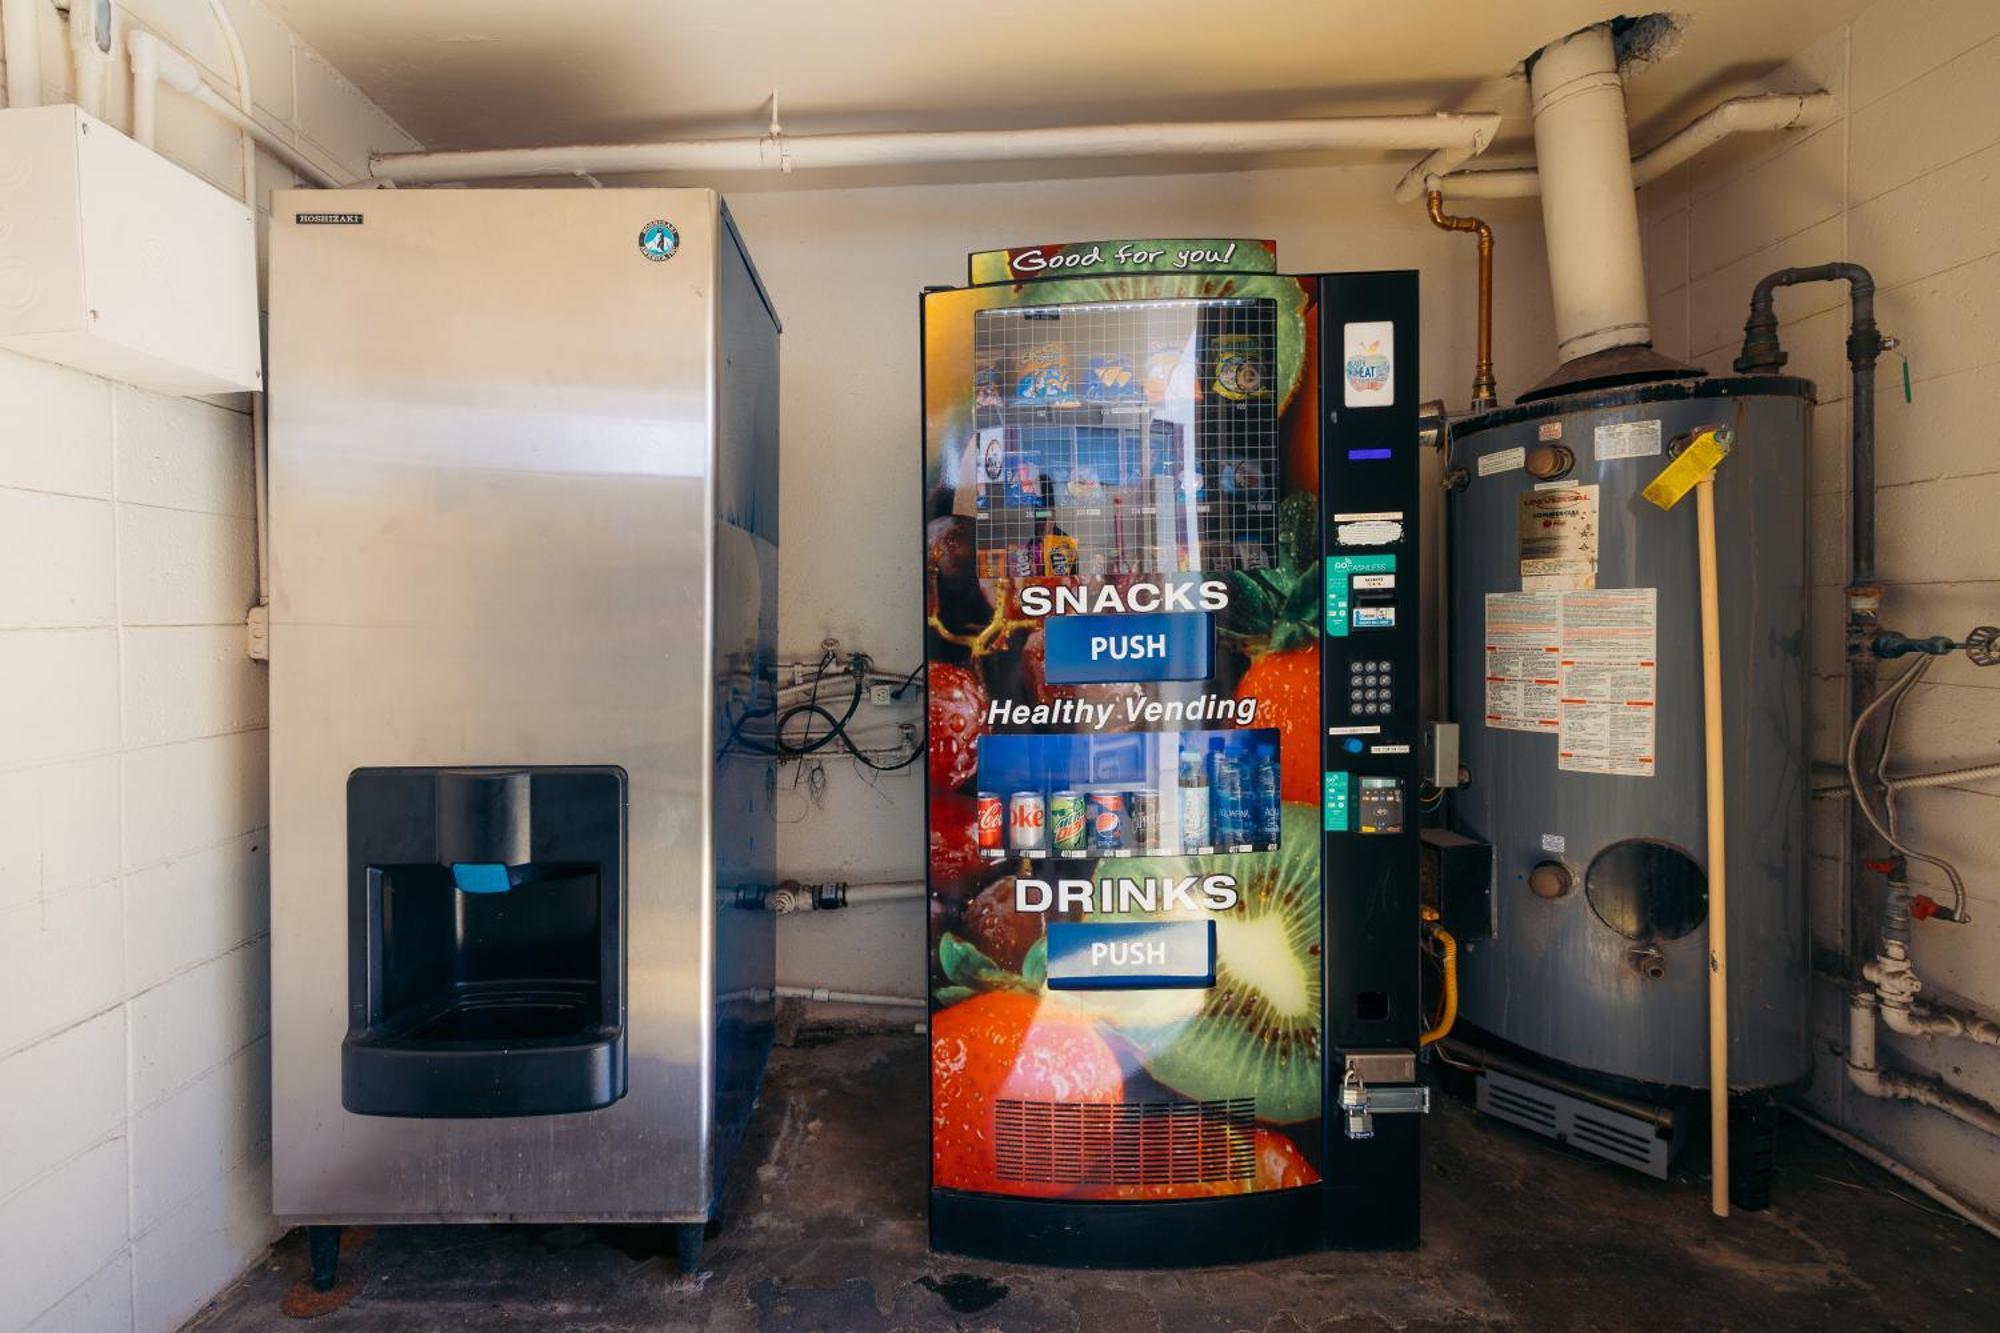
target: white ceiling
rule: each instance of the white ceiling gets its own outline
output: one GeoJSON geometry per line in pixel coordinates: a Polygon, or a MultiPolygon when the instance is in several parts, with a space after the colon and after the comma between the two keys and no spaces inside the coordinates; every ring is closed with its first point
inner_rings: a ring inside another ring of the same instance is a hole
{"type": "MultiPolygon", "coordinates": [[[[1621,11],[1597,0],[993,0],[264,0],[428,148],[495,147],[761,133],[775,89],[788,132],[1009,127],[1139,120],[1200,120],[1491,108],[1509,116],[1499,152],[1525,141],[1526,87],[1515,74],[1522,58],[1550,40],[1621,11]]],[[[1686,27],[1677,54],[1636,74],[1628,88],[1636,146],[1644,147],[1717,98],[1743,89],[1861,8],[1864,0],[1679,0],[1686,27]]],[[[991,179],[998,175],[1103,174],[1100,165],[1069,163],[1056,168],[903,170],[895,179],[991,179]]],[[[1212,158],[1119,170],[1225,165],[1212,158]]],[[[828,176],[804,174],[782,184],[828,184],[828,176]]],[[[1275,160],[1367,160],[1352,156],[1275,160]]]]}

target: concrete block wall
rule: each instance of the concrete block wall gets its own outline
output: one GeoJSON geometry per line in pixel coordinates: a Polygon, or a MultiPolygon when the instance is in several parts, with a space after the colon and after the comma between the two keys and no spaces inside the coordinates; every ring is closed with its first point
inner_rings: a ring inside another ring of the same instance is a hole
{"type": "MultiPolygon", "coordinates": [[[[1878,558],[1886,624],[1910,633],[1959,635],[1975,624],[2000,622],[2000,549],[1992,521],[2000,508],[2000,445],[1992,406],[2000,391],[2000,23],[2000,7],[1987,0],[1883,0],[1802,52],[1768,81],[1772,89],[1827,88],[1839,95],[1840,118],[1805,136],[1734,143],[1644,190],[1649,285],[1660,348],[1724,372],[1740,344],[1749,293],[1757,278],[1777,268],[1846,258],[1869,266],[1878,281],[1877,320],[1909,359],[1911,400],[1904,401],[1901,360],[1885,356],[1877,383],[1878,558]]],[[[1845,718],[1841,591],[1846,573],[1848,387],[1845,286],[1829,283],[1779,294],[1789,372],[1812,377],[1820,388],[1811,464],[1813,548],[1811,754],[1820,766],[1844,760],[1845,718]]],[[[1948,856],[1967,878],[1972,925],[1920,924],[1912,951],[1932,990],[1994,1014],[2000,1006],[2000,782],[1908,793],[1899,804],[1909,844],[1948,856]]],[[[1931,1109],[1867,1100],[1844,1083],[1844,997],[1837,979],[1818,983],[1813,1108],[2000,1215],[2000,1145],[1931,1109]]],[[[2000,762],[2000,669],[1974,669],[1962,656],[1939,663],[1909,699],[1897,737],[1895,772],[2000,762]]],[[[1817,946],[1838,954],[1847,940],[1846,800],[1835,795],[1812,803],[1812,902],[1817,946]]],[[[1883,1033],[1882,1058],[2000,1104],[2000,1050],[1883,1033]]],[[[1921,891],[1948,898],[1941,875],[1917,866],[1921,891]]]]}
{"type": "MultiPolygon", "coordinates": [[[[0,824],[0,1331],[175,1328],[258,1255],[279,1229],[270,1214],[265,675],[244,651],[243,616],[255,600],[254,494],[246,401],[170,399],[0,351],[0,824]]],[[[250,60],[258,116],[338,176],[365,175],[367,151],[414,144],[255,0],[227,0],[250,60]]],[[[169,156],[233,194],[240,190],[239,137],[163,89],[159,145],[169,156]]],[[[227,90],[230,61],[204,0],[121,0],[121,13],[185,49],[227,90]]],[[[65,30],[53,10],[41,5],[44,101],[68,100],[65,30]]],[[[121,63],[110,75],[106,119],[127,125],[128,81],[121,63]]],[[[260,152],[260,193],[296,182],[276,160],[260,152]]]]}

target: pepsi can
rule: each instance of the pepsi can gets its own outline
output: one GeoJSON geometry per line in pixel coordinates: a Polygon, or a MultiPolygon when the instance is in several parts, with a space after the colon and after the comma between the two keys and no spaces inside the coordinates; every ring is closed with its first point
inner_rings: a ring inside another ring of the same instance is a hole
{"type": "Polygon", "coordinates": [[[1126,804],[1125,793],[1121,791],[1093,791],[1088,793],[1087,802],[1090,848],[1100,853],[1124,850],[1126,843],[1126,804]]]}

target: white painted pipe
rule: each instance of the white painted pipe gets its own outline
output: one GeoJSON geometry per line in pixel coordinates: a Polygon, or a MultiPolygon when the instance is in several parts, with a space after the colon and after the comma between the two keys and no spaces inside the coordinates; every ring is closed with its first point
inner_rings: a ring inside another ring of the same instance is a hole
{"type": "MultiPolygon", "coordinates": [[[[135,78],[134,108],[149,100],[153,94],[141,91],[135,84],[143,67],[149,76],[192,99],[221,120],[240,130],[249,139],[261,144],[306,180],[323,188],[334,188],[340,183],[296,149],[218,93],[206,82],[195,63],[148,31],[133,30],[128,37],[135,78]]],[[[255,206],[254,154],[246,157],[246,201],[255,206]]]]}
{"type": "Polygon", "coordinates": [[[134,141],[150,150],[157,147],[157,113],[161,44],[141,29],[128,33],[127,47],[132,81],[131,131],[134,141]]]}
{"type": "Polygon", "coordinates": [[[925,998],[869,993],[861,993],[823,988],[779,985],[772,990],[777,998],[793,998],[813,1001],[901,1008],[927,1008],[928,1002],[925,998]]]}
{"type": "Polygon", "coordinates": [[[39,33],[39,14],[45,6],[44,0],[0,0],[0,50],[4,50],[7,104],[11,108],[39,107],[42,97],[39,33]]]}
{"type": "Polygon", "coordinates": [[[99,45],[101,39],[108,48],[109,29],[115,22],[115,11],[106,6],[104,14],[100,16],[95,0],[73,0],[68,14],[68,33],[72,70],[73,100],[80,109],[95,118],[103,118],[109,59],[108,50],[99,45]],[[104,19],[105,31],[100,34],[98,19],[104,19]]]}
{"type": "Polygon", "coordinates": [[[1861,1139],[1792,1103],[1786,1103],[1784,1108],[1801,1121],[1947,1208],[1967,1222],[2000,1240],[2000,1225],[1973,1206],[1949,1192],[1928,1177],[1903,1164],[1861,1139]]]}
{"type": "MultiPolygon", "coordinates": [[[[844,904],[850,907],[875,903],[925,898],[928,890],[924,881],[917,880],[845,885],[844,904]]],[[[775,909],[780,916],[816,910],[815,884],[800,883],[790,887],[780,886],[774,898],[775,909]]]]}
{"type": "Polygon", "coordinates": [[[781,170],[1011,161],[1258,153],[1344,149],[1454,149],[1471,156],[1489,144],[1500,123],[1496,112],[1250,122],[1117,124],[1019,130],[781,135],[659,142],[381,155],[371,162],[372,176],[402,183],[549,175],[781,170]]]}
{"type": "Polygon", "coordinates": [[[2000,1111],[1936,1081],[1881,1069],[1876,1060],[1876,998],[1871,992],[1859,991],[1851,999],[1849,1009],[1849,1035],[1846,1062],[1849,1082],[1856,1090],[1871,1098],[1901,1100],[1932,1107],[1986,1134],[2000,1136],[2000,1111]]]}
{"type": "Polygon", "coordinates": [[[2000,1025],[1987,1018],[1954,1007],[1929,1004],[1896,1005],[1884,1003],[1879,1007],[1882,1023],[1899,1034],[1922,1037],[1950,1037],[1968,1040],[1976,1044],[2000,1046],[2000,1025]]]}
{"type": "Polygon", "coordinates": [[[1651,336],[1642,259],[1640,229],[1621,80],[1610,26],[1601,23],[1542,48],[1530,69],[1533,124],[1559,356],[1566,361],[1609,348],[1650,343],[1651,336]]]}
{"type": "Polygon", "coordinates": [[[212,16],[223,37],[231,62],[238,109],[243,117],[238,126],[241,132],[242,176],[245,201],[254,209],[258,207],[256,177],[255,145],[259,138],[254,119],[254,104],[248,60],[232,18],[222,0],[208,0],[212,16]]]}
{"type": "MultiPolygon", "coordinates": [[[[1835,98],[1827,92],[1752,95],[1731,99],[1716,106],[1631,162],[1635,187],[1650,183],[1733,134],[1813,128],[1828,122],[1835,112],[1835,98]]],[[[1526,197],[1541,193],[1540,174],[1532,167],[1445,173],[1431,164],[1437,153],[1414,167],[1399,185],[1395,196],[1405,203],[1421,196],[1427,187],[1459,199],[1526,197]]]]}

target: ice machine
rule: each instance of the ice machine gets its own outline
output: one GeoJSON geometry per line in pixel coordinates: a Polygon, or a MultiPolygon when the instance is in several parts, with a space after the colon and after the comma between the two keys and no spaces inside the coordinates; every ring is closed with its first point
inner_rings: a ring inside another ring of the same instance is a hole
{"type": "Polygon", "coordinates": [[[1231,1262],[1334,1245],[1413,1245],[1417,1236],[1420,1007],[1417,275],[1405,272],[1281,276],[1270,242],[1200,239],[1037,245],[973,256],[970,285],[923,296],[925,583],[928,702],[932,1244],[942,1250],[1077,1266],[1169,1266],[1231,1262]]]}
{"type": "Polygon", "coordinates": [[[315,1279],[331,1283],[338,1224],[454,1220],[666,1222],[676,1224],[680,1262],[692,1265],[747,1119],[772,1035],[774,831],[769,760],[736,746],[731,721],[772,701],[777,583],[778,322],[725,206],[707,190],[416,190],[276,193],[270,274],[271,734],[274,1208],[282,1218],[313,1225],[315,1279]]]}

